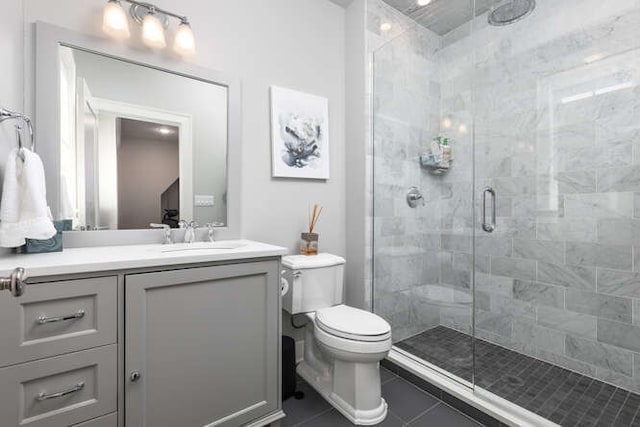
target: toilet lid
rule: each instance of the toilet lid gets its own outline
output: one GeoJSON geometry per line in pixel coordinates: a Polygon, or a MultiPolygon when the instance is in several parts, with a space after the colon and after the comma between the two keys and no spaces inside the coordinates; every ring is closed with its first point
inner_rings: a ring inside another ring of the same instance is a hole
{"type": "Polygon", "coordinates": [[[315,324],[327,333],[344,338],[359,341],[382,341],[390,338],[390,325],[382,318],[370,312],[343,305],[338,305],[316,311],[315,324]]]}

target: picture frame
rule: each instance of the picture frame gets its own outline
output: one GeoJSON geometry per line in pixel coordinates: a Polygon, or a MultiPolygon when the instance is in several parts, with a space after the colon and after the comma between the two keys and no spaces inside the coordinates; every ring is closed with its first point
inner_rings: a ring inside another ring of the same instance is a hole
{"type": "Polygon", "coordinates": [[[330,163],[328,98],[314,95],[290,89],[272,86],[271,92],[272,177],[283,178],[317,179],[326,180],[330,178],[330,163]]]}

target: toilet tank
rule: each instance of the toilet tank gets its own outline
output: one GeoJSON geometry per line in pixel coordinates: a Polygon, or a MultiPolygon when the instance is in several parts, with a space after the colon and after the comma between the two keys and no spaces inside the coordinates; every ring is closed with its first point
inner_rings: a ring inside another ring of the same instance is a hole
{"type": "Polygon", "coordinates": [[[343,303],[344,295],[343,290],[344,258],[326,253],[322,253],[314,256],[298,255],[286,256],[282,258],[282,265],[284,269],[284,278],[289,282],[289,290],[283,297],[283,307],[288,313],[295,314],[315,311],[343,303]]]}

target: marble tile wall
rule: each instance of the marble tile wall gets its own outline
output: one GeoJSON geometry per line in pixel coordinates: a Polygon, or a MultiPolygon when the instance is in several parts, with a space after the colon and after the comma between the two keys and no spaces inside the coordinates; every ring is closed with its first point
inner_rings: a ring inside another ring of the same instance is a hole
{"type": "Polygon", "coordinates": [[[374,310],[391,322],[396,342],[439,323],[469,333],[472,322],[471,298],[475,298],[476,336],[634,391],[640,391],[640,125],[640,1],[604,2],[597,0],[538,0],[535,12],[521,22],[505,27],[489,27],[485,15],[441,37],[419,26],[378,0],[368,1],[368,41],[372,59],[372,117],[374,310]],[[436,177],[419,168],[417,156],[439,132],[451,138],[455,161],[449,174],[436,177]],[[491,236],[479,230],[479,191],[487,184],[497,190],[497,229],[491,236]],[[410,210],[403,199],[408,186],[418,185],[426,195],[426,207],[410,210]],[[383,22],[392,23],[388,31],[379,30],[383,22]],[[472,248],[475,230],[475,259],[472,248]]]}
{"type": "Polygon", "coordinates": [[[371,110],[373,114],[371,161],[373,165],[373,277],[374,281],[373,304],[375,312],[390,321],[395,342],[438,325],[440,321],[440,306],[433,303],[434,299],[465,298],[440,287],[441,263],[441,215],[439,209],[441,202],[442,187],[439,182],[430,179],[421,171],[418,160],[421,149],[439,130],[440,102],[436,53],[440,48],[440,37],[417,24],[380,0],[370,0],[367,4],[367,38],[372,67],[372,85],[371,110]],[[405,201],[406,191],[411,186],[419,186],[424,193],[430,208],[410,209],[405,201]]]}
{"type": "MultiPolygon", "coordinates": [[[[476,227],[476,270],[475,275],[476,335],[493,342],[635,391],[640,391],[640,330],[637,311],[640,307],[640,279],[638,257],[640,250],[640,217],[637,210],[640,173],[635,155],[640,145],[640,57],[636,53],[640,45],[640,2],[561,1],[540,0],[534,13],[519,23],[502,28],[488,26],[484,15],[473,20],[473,37],[465,37],[463,27],[444,36],[437,57],[441,72],[441,117],[462,116],[473,110],[476,192],[490,184],[498,194],[497,230],[489,236],[476,227]]],[[[451,246],[454,256],[472,254],[469,250],[451,246]]],[[[466,146],[458,147],[458,156],[473,158],[466,146]]],[[[453,229],[456,236],[469,236],[466,228],[453,229]]],[[[441,309],[441,323],[447,325],[445,312],[441,309]]]]}

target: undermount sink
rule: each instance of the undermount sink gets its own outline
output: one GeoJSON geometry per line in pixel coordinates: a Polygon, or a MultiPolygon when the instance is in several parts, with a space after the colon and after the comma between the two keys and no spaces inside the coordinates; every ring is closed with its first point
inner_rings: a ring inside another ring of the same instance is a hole
{"type": "Polygon", "coordinates": [[[245,246],[248,244],[240,241],[220,241],[218,242],[204,242],[184,243],[180,243],[165,245],[161,246],[160,252],[164,253],[171,252],[205,250],[231,250],[240,248],[245,246]]]}

